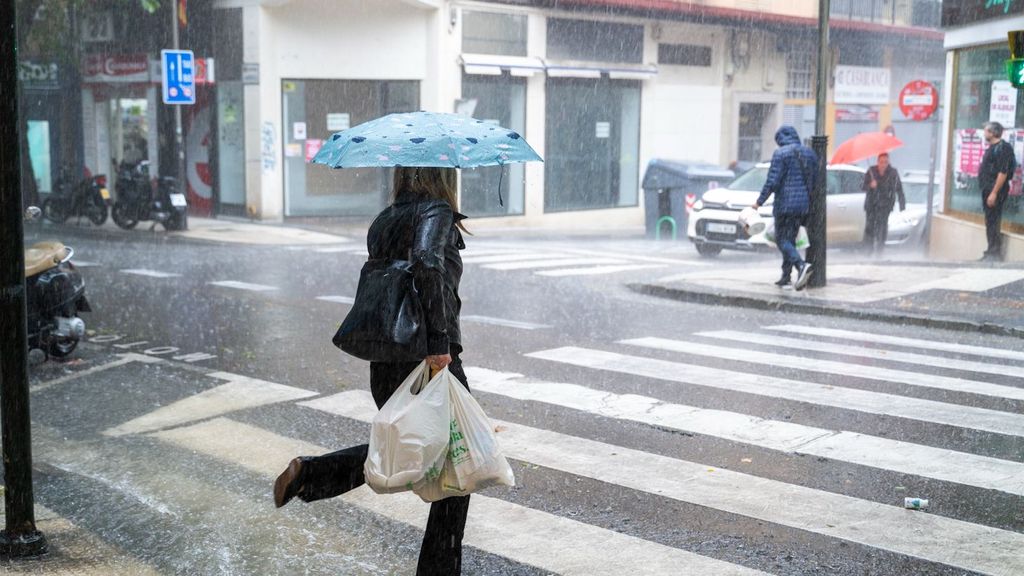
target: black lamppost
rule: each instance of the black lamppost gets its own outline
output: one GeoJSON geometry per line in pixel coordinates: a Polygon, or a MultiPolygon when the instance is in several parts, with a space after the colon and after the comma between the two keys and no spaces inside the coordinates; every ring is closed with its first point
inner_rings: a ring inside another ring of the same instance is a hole
{"type": "Polygon", "coordinates": [[[3,344],[0,350],[0,422],[4,468],[5,529],[0,535],[0,557],[36,556],[47,551],[47,540],[35,527],[31,447],[31,427],[27,365],[27,315],[24,270],[23,208],[20,181],[20,158],[18,110],[18,86],[15,2],[0,2],[0,340],[3,344]]]}
{"type": "Polygon", "coordinates": [[[825,132],[828,83],[830,71],[829,42],[829,22],[830,0],[819,0],[818,57],[817,73],[815,134],[812,139],[812,147],[818,158],[817,176],[815,180],[815,187],[811,195],[810,212],[807,224],[809,244],[807,251],[807,260],[813,264],[813,273],[809,280],[808,287],[824,287],[827,281],[826,240],[827,213],[826,204],[827,185],[826,178],[828,138],[825,132]]]}

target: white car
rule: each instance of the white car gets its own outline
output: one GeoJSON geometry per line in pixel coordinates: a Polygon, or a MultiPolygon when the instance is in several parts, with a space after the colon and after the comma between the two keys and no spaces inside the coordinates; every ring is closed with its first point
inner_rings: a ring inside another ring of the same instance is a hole
{"type": "MultiPolygon", "coordinates": [[[[740,176],[726,187],[710,190],[696,203],[688,221],[688,236],[702,256],[713,257],[725,249],[748,250],[776,250],[775,246],[766,240],[764,233],[748,235],[738,223],[740,211],[754,204],[766,180],[770,163],[760,163],[740,176]]],[[[827,170],[827,241],[829,245],[855,245],[863,242],[865,223],[863,180],[866,169],[851,165],[828,165],[827,170]]],[[[908,195],[906,211],[901,213],[896,205],[889,221],[888,245],[898,245],[920,241],[923,231],[925,203],[919,204],[908,195]]],[[[769,225],[772,221],[773,194],[759,210],[759,214],[769,225]]]]}

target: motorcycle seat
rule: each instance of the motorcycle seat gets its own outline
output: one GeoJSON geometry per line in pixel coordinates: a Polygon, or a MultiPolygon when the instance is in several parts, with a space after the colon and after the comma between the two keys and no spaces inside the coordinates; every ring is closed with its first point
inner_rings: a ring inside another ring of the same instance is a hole
{"type": "Polygon", "coordinates": [[[28,278],[41,273],[50,268],[58,264],[66,256],[66,248],[61,242],[53,241],[41,242],[25,249],[25,277],[28,278]]]}

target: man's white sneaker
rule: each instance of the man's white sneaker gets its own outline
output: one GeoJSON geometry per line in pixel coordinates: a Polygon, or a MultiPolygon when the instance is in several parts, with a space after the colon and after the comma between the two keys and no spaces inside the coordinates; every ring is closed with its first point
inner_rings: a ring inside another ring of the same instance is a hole
{"type": "Polygon", "coordinates": [[[813,271],[811,263],[807,262],[800,270],[794,286],[795,290],[799,291],[805,288],[813,271]]]}

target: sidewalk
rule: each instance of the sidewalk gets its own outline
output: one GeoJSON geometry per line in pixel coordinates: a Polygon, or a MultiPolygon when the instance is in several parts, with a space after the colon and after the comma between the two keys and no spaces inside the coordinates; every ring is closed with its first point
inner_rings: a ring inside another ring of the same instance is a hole
{"type": "Polygon", "coordinates": [[[641,293],[691,302],[846,317],[1024,337],[1024,265],[1017,263],[986,264],[978,263],[941,263],[878,261],[844,261],[828,266],[827,286],[798,291],[777,288],[774,284],[780,274],[778,262],[773,261],[746,267],[721,267],[669,276],[648,283],[630,284],[631,288],[641,293]]]}

